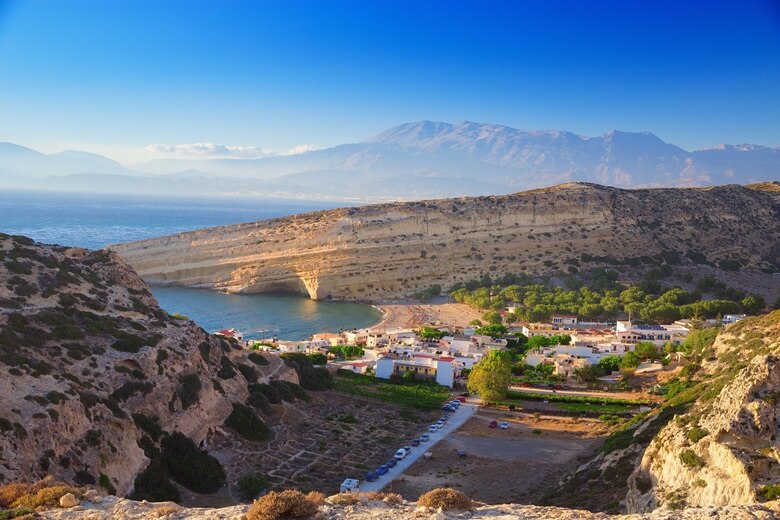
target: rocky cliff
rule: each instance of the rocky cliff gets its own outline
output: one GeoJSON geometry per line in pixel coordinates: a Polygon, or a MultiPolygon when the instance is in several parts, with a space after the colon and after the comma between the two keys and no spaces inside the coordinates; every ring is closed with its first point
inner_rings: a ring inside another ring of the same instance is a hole
{"type": "Polygon", "coordinates": [[[687,413],[677,415],[653,438],[628,482],[627,507],[629,511],[648,511],[661,507],[702,506],[720,506],[752,503],[780,496],[780,440],[778,436],[780,419],[780,310],[770,314],[736,323],[720,334],[712,346],[704,346],[698,355],[702,361],[699,370],[689,370],[688,376],[677,383],[683,390],[670,401],[695,400],[687,413]]]}
{"type": "Polygon", "coordinates": [[[774,183],[746,187],[733,185],[701,189],[665,189],[625,190],[587,184],[572,183],[505,196],[451,199],[375,205],[302,214],[278,219],[195,231],[111,247],[148,282],[250,293],[282,291],[304,294],[312,298],[369,299],[404,297],[437,283],[445,287],[487,274],[527,272],[537,274],[568,272],[594,265],[654,265],[661,262],[734,268],[770,272],[780,269],[780,196],[774,183]]]}
{"type": "Polygon", "coordinates": [[[172,318],[162,311],[142,280],[115,253],[39,245],[26,238],[0,235],[0,444],[0,481],[29,480],[51,474],[68,481],[100,485],[121,495],[131,491],[136,475],[149,464],[148,454],[155,452],[148,437],[157,438],[166,432],[180,432],[199,444],[231,414],[231,403],[247,399],[247,378],[262,382],[269,374],[297,381],[296,375],[275,359],[265,359],[262,366],[247,360],[247,354],[226,340],[208,334],[191,321],[172,318]]]}

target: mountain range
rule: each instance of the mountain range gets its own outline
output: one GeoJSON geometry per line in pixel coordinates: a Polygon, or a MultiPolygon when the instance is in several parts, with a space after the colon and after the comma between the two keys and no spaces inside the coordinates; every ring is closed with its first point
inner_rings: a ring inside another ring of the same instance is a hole
{"type": "Polygon", "coordinates": [[[67,151],[48,155],[10,143],[0,143],[0,188],[41,188],[59,190],[128,193],[159,193],[189,195],[232,195],[350,200],[392,200],[510,193],[570,181],[591,182],[619,187],[701,186],[734,183],[741,184],[780,179],[780,148],[755,145],[722,145],[690,152],[648,133],[613,131],[593,138],[564,131],[525,131],[499,125],[464,122],[456,124],[425,121],[402,124],[359,143],[346,144],[299,154],[248,159],[159,159],[125,166],[103,156],[79,151],[67,151]]]}

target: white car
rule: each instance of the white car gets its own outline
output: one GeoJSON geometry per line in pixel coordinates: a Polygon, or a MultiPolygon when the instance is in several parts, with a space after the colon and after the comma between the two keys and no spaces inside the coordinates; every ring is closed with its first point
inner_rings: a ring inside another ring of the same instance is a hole
{"type": "Polygon", "coordinates": [[[509,423],[505,421],[506,422],[501,422],[499,426],[501,430],[507,430],[509,427],[509,423]]]}
{"type": "Polygon", "coordinates": [[[402,449],[397,450],[394,455],[394,458],[399,461],[405,458],[407,454],[406,450],[402,448],[402,449]]]}
{"type": "Polygon", "coordinates": [[[431,425],[428,430],[430,433],[434,433],[438,430],[438,426],[435,425],[431,425]]]}

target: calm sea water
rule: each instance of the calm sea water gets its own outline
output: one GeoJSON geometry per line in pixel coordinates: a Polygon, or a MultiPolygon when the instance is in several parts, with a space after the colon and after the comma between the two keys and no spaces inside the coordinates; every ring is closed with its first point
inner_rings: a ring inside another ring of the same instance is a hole
{"type": "MultiPolygon", "coordinates": [[[[96,249],[114,243],[138,240],[206,227],[247,222],[336,207],[344,204],[325,202],[272,200],[223,200],[135,197],[24,192],[0,192],[0,232],[27,236],[38,241],[96,249]]],[[[318,331],[336,331],[340,328],[364,327],[379,320],[379,312],[369,305],[332,302],[315,302],[303,297],[280,295],[230,295],[209,291],[152,287],[153,292],[165,310],[186,315],[208,331],[229,327],[241,329],[247,338],[269,337],[275,335],[284,339],[303,339],[318,331]]]]}

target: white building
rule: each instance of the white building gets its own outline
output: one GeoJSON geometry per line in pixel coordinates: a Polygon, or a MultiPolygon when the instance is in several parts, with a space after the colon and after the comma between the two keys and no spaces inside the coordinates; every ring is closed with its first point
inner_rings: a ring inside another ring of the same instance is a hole
{"type": "Polygon", "coordinates": [[[627,343],[631,344],[641,342],[652,342],[657,346],[661,346],[668,342],[678,344],[689,334],[689,329],[679,325],[659,325],[635,324],[629,321],[618,321],[616,325],[616,336],[619,343],[627,343]]]}
{"type": "Polygon", "coordinates": [[[567,327],[577,325],[578,320],[576,315],[554,314],[552,317],[552,324],[559,327],[567,327]]]}
{"type": "Polygon", "coordinates": [[[402,375],[407,372],[415,373],[415,377],[435,379],[437,383],[451,388],[454,384],[455,377],[459,375],[460,367],[456,365],[455,358],[447,356],[436,357],[430,354],[417,352],[410,356],[402,356],[395,354],[389,354],[377,360],[375,375],[379,378],[388,379],[394,374],[402,375]]]}

